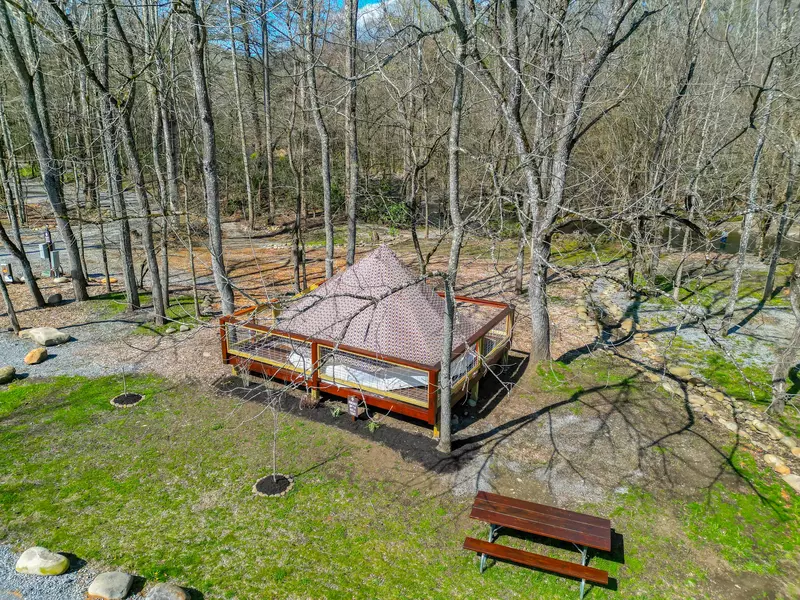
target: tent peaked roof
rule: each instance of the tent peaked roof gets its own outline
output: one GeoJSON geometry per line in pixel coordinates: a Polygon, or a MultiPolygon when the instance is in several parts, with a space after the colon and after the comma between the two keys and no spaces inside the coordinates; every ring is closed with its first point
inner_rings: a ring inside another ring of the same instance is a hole
{"type": "MultiPolygon", "coordinates": [[[[382,245],[352,266],[338,273],[315,289],[289,305],[278,318],[275,328],[288,332],[351,346],[377,354],[430,366],[438,364],[441,359],[445,302],[432,287],[406,267],[389,247],[382,245]]],[[[458,347],[478,331],[480,326],[474,323],[462,310],[456,314],[453,348],[458,347]]]]}

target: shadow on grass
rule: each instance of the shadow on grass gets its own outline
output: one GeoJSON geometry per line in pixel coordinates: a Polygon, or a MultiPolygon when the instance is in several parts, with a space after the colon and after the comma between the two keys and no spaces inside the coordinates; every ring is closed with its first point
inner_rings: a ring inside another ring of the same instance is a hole
{"type": "MultiPolygon", "coordinates": [[[[404,460],[418,463],[430,470],[441,473],[458,471],[460,467],[459,450],[447,458],[436,450],[437,442],[419,421],[385,410],[370,408],[371,420],[362,416],[354,421],[348,416],[346,404],[339,399],[323,395],[324,400],[314,407],[302,407],[300,401],[302,391],[285,387],[277,382],[264,384],[245,386],[239,377],[227,376],[215,382],[214,386],[218,391],[248,401],[274,406],[280,411],[344,430],[374,442],[380,443],[400,453],[404,460]],[[404,428],[392,426],[385,416],[412,424],[421,432],[417,433],[404,428]],[[377,427],[369,427],[374,420],[381,424],[377,427]]],[[[460,447],[457,436],[459,430],[487,417],[508,394],[524,372],[528,362],[528,354],[512,353],[507,364],[499,368],[494,364],[481,381],[480,401],[473,408],[463,401],[453,406],[453,415],[459,415],[459,424],[453,427],[454,448],[460,447]]]]}

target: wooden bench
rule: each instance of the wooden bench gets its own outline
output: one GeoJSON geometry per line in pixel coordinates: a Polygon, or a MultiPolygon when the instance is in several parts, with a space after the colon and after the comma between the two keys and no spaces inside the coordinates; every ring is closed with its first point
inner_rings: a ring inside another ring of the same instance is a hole
{"type": "Polygon", "coordinates": [[[464,548],[481,554],[480,572],[484,570],[487,556],[509,561],[542,570],[581,580],[580,599],[584,597],[585,581],[603,585],[608,585],[608,572],[587,566],[589,549],[611,552],[611,529],[610,520],[485,492],[479,492],[474,501],[470,517],[488,523],[490,527],[489,540],[485,541],[468,537],[464,543],[464,548]],[[580,551],[582,559],[580,564],[556,559],[494,543],[498,530],[503,527],[563,542],[572,543],[580,551]]]}

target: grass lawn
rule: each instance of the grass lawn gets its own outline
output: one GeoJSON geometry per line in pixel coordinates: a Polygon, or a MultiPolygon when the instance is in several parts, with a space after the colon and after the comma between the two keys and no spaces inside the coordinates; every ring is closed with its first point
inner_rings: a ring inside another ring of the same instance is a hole
{"type": "MultiPolygon", "coordinates": [[[[151,581],[170,580],[199,590],[207,598],[521,598],[558,599],[577,596],[577,582],[499,563],[480,576],[476,555],[460,550],[465,534],[484,537],[487,531],[466,517],[469,498],[456,499],[441,477],[400,459],[395,452],[340,429],[285,414],[280,416],[278,471],[296,475],[296,488],[284,499],[256,498],[250,489],[257,478],[270,472],[272,416],[261,407],[148,377],[128,378],[128,389],[147,395],[136,408],[115,409],[108,402],[123,386],[117,378],[62,378],[41,382],[17,382],[0,392],[0,541],[20,547],[37,544],[141,575],[151,581]]],[[[717,487],[697,502],[664,504],[664,500],[634,488],[617,494],[609,506],[585,508],[610,515],[615,528],[625,536],[625,565],[598,557],[590,564],[609,571],[619,582],[617,590],[593,589],[588,598],[746,598],[710,580],[721,571],[744,581],[777,576],[796,559],[800,540],[800,505],[771,474],[761,474],[746,454],[735,459],[750,476],[754,492],[736,493],[717,487]],[[713,556],[720,569],[712,574],[693,559],[699,552],[713,556]],[[663,525],[666,512],[678,516],[679,529],[663,525]]],[[[505,537],[503,542],[525,547],[531,542],[505,537]]],[[[575,561],[577,553],[554,552],[575,561]]]]}

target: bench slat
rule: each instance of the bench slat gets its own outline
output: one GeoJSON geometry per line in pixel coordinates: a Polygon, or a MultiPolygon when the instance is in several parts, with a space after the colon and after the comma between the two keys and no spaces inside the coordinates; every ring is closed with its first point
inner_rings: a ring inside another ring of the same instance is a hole
{"type": "Polygon", "coordinates": [[[533,522],[561,528],[581,534],[595,536],[600,539],[610,539],[610,527],[584,523],[576,521],[562,515],[554,515],[533,511],[510,505],[497,503],[480,498],[476,498],[473,507],[478,509],[500,513],[533,522]]]}
{"type": "Polygon", "coordinates": [[[488,523],[507,527],[521,531],[579,545],[610,552],[610,537],[600,537],[528,520],[498,512],[473,507],[470,517],[488,523]]]}
{"type": "Polygon", "coordinates": [[[548,557],[525,551],[473,538],[467,537],[463,545],[464,549],[539,569],[578,579],[584,579],[590,582],[604,585],[608,585],[608,573],[599,569],[548,557]]]}
{"type": "Polygon", "coordinates": [[[476,496],[476,500],[481,500],[503,505],[511,506],[532,512],[555,517],[562,518],[592,526],[605,528],[610,530],[610,520],[602,518],[545,505],[535,503],[501,495],[483,491],[479,491],[476,496]]]}

